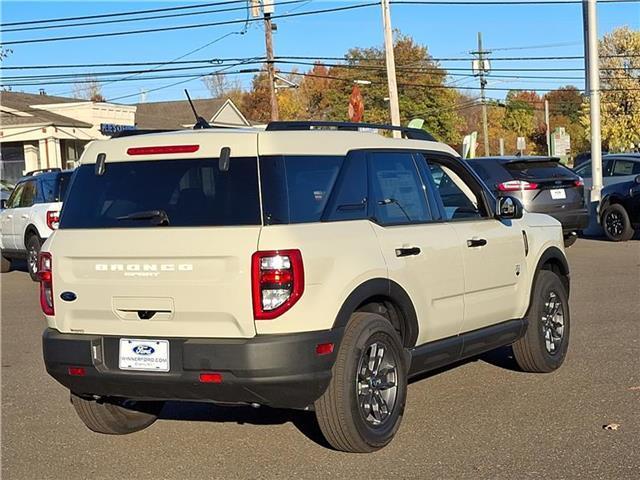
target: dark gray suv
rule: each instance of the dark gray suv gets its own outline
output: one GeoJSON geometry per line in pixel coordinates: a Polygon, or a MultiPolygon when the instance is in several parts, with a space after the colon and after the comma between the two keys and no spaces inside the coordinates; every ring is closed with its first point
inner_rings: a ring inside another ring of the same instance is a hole
{"type": "Polygon", "coordinates": [[[589,215],[584,198],[584,183],[581,177],[560,163],[559,159],[550,157],[487,157],[467,160],[469,164],[493,192],[496,197],[508,195],[519,198],[527,211],[549,214],[561,222],[566,246],[573,244],[578,231],[588,227],[589,215]]]}

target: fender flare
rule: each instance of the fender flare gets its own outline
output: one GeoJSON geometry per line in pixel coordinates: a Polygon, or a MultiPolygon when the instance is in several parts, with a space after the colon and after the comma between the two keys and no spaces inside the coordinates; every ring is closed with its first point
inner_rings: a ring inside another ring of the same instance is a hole
{"type": "Polygon", "coordinates": [[[347,324],[353,312],[361,305],[369,299],[376,297],[384,297],[392,301],[399,310],[404,320],[402,323],[404,342],[405,346],[414,347],[417,340],[418,334],[418,321],[416,312],[412,302],[407,292],[397,283],[392,280],[383,278],[375,278],[366,281],[353,290],[345,300],[342,305],[337,315],[332,328],[344,328],[347,324]]]}
{"type": "Polygon", "coordinates": [[[568,295],[570,292],[570,271],[567,259],[563,252],[558,247],[552,246],[545,250],[540,257],[536,265],[535,271],[530,288],[529,297],[529,305],[527,309],[527,313],[531,305],[535,286],[540,271],[543,270],[543,266],[550,261],[554,261],[558,262],[563,277],[562,281],[566,288],[568,295]]]}

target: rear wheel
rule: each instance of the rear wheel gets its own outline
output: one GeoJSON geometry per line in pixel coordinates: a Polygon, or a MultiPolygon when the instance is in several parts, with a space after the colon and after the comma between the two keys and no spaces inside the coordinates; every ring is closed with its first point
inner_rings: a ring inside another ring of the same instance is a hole
{"type": "Polygon", "coordinates": [[[570,316],[567,292],[559,276],[550,270],[541,270],[537,276],[532,297],[530,309],[527,315],[528,325],[525,335],[512,345],[515,359],[522,370],[529,372],[545,373],[553,371],[560,367],[564,361],[568,349],[570,328],[570,316]]]}
{"type": "Polygon", "coordinates": [[[27,239],[25,244],[27,249],[27,264],[30,276],[31,276],[32,280],[37,281],[39,280],[37,275],[38,267],[38,256],[41,250],[42,242],[38,235],[32,233],[27,239]]]}
{"type": "Polygon", "coordinates": [[[1,256],[0,271],[2,273],[6,273],[10,271],[12,263],[10,259],[4,256],[1,256]]]}
{"type": "Polygon", "coordinates": [[[144,429],[155,422],[163,406],[163,402],[139,402],[121,399],[95,399],[83,397],[71,392],[71,401],[79,417],[90,430],[98,433],[116,435],[129,434],[144,429]]]}
{"type": "Polygon", "coordinates": [[[402,344],[399,335],[385,318],[374,313],[356,312],[350,319],[333,368],[330,385],[321,398],[316,401],[315,410],[319,425],[327,441],[336,449],[348,452],[366,453],[380,449],[390,442],[399,428],[404,410],[407,390],[407,374],[402,344]]]}
{"type": "Polygon", "coordinates": [[[633,237],[634,233],[629,217],[624,207],[619,204],[614,204],[607,207],[603,213],[602,218],[602,224],[605,234],[609,240],[616,241],[628,241],[633,237]]]}

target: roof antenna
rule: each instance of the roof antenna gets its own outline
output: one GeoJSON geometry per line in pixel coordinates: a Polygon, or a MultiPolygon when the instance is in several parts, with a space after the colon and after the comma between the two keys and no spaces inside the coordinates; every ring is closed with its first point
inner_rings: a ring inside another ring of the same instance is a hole
{"type": "Polygon", "coordinates": [[[199,129],[212,128],[208,122],[202,117],[198,115],[194,105],[191,99],[187,89],[183,89],[185,93],[194,115],[196,119],[196,123],[194,125],[193,129],[199,129]]]}

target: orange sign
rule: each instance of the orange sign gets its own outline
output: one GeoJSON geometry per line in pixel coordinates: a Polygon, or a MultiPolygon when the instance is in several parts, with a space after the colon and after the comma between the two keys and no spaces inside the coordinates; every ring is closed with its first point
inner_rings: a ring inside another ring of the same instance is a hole
{"type": "Polygon", "coordinates": [[[349,118],[351,122],[357,123],[363,121],[364,111],[364,105],[363,98],[358,85],[354,85],[352,91],[349,102],[348,111],[349,118]]]}

